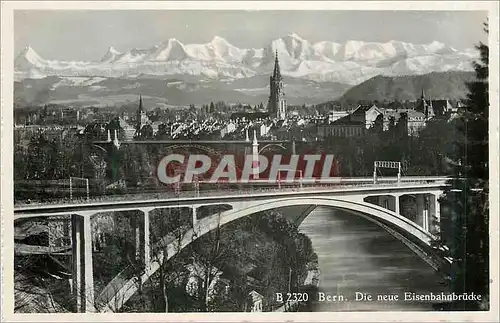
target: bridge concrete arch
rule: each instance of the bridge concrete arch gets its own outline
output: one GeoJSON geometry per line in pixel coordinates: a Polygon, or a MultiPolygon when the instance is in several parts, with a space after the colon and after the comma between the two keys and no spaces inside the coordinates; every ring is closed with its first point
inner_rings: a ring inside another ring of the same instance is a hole
{"type": "MultiPolygon", "coordinates": [[[[119,309],[138,289],[138,284],[143,284],[160,268],[160,264],[174,256],[194,241],[218,227],[257,213],[292,206],[325,206],[345,210],[368,219],[380,226],[418,253],[413,247],[414,243],[403,237],[382,222],[388,223],[403,232],[407,233],[418,240],[421,244],[429,246],[433,238],[432,234],[426,231],[421,227],[405,217],[383,207],[365,202],[356,200],[322,197],[284,198],[273,200],[232,202],[233,209],[198,220],[191,229],[186,232],[180,239],[168,242],[168,236],[165,236],[162,240],[167,242],[165,248],[158,248],[159,252],[155,255],[153,260],[147,265],[140,279],[136,277],[126,281],[122,286],[114,286],[115,294],[107,299],[101,312],[113,312],[119,309]],[[163,259],[165,250],[167,259],[163,259]]],[[[307,208],[305,212],[298,217],[297,221],[302,222],[314,208],[307,208]]]]}
{"type": "MultiPolygon", "coordinates": [[[[357,214],[363,214],[376,220],[379,219],[391,224],[405,232],[410,234],[426,245],[430,245],[433,235],[425,230],[419,225],[399,214],[377,205],[353,199],[337,198],[323,197],[285,198],[262,202],[243,202],[233,203],[233,210],[221,213],[220,224],[221,226],[237,219],[261,212],[291,206],[302,206],[306,205],[325,206],[348,211],[357,214]]],[[[210,230],[217,228],[217,222],[214,227],[210,230]]],[[[306,218],[304,216],[300,222],[306,218]]]]}

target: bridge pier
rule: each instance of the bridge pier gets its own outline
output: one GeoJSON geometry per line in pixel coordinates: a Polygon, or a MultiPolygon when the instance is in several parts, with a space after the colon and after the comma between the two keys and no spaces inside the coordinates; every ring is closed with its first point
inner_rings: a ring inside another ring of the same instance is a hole
{"type": "Polygon", "coordinates": [[[91,216],[82,216],[72,213],[71,218],[72,258],[72,293],[76,300],[76,312],[95,312],[94,301],[93,261],[92,256],[92,241],[91,220],[91,216]]]}
{"type": "Polygon", "coordinates": [[[424,210],[423,208],[424,214],[424,225],[423,227],[425,231],[429,232],[430,228],[430,223],[429,200],[429,196],[428,194],[424,194],[423,196],[424,204],[424,210]]]}
{"type": "Polygon", "coordinates": [[[131,218],[131,224],[132,228],[135,238],[135,260],[145,268],[149,264],[150,260],[150,228],[149,209],[140,209],[141,214],[138,215],[131,218]]]}
{"type": "Polygon", "coordinates": [[[393,194],[395,200],[394,205],[395,203],[394,211],[396,214],[401,215],[400,200],[400,194],[393,194]]]}
{"type": "MultiPolygon", "coordinates": [[[[416,204],[416,214],[415,223],[422,227],[425,231],[429,232],[439,230],[440,214],[440,208],[438,200],[438,194],[436,193],[415,194],[416,204]]],[[[392,193],[389,195],[371,195],[364,198],[363,201],[377,205],[394,212],[399,215],[407,217],[409,216],[402,214],[401,202],[400,199],[404,194],[396,194],[392,193]]]]}
{"type": "Polygon", "coordinates": [[[415,197],[416,201],[416,218],[415,220],[418,225],[425,229],[424,218],[424,214],[423,210],[424,206],[423,195],[419,194],[418,193],[415,197]]]}
{"type": "Polygon", "coordinates": [[[400,198],[401,194],[392,194],[388,195],[368,196],[362,200],[366,202],[368,202],[382,207],[388,210],[390,210],[398,214],[401,214],[400,202],[400,198]]]}
{"type": "Polygon", "coordinates": [[[417,194],[416,197],[416,223],[422,227],[425,231],[429,232],[429,208],[430,210],[429,203],[429,194],[417,194]]]}
{"type": "Polygon", "coordinates": [[[439,194],[434,194],[434,198],[435,212],[436,224],[440,229],[441,223],[440,213],[441,209],[441,205],[439,201],[439,194]]]}
{"type": "Polygon", "coordinates": [[[193,206],[192,209],[192,221],[193,227],[194,229],[196,225],[198,220],[197,217],[197,207],[193,206]]]}
{"type": "Polygon", "coordinates": [[[429,195],[431,195],[429,200],[431,216],[431,230],[437,233],[439,233],[440,229],[440,211],[439,194],[435,193],[431,194],[429,195]]]}

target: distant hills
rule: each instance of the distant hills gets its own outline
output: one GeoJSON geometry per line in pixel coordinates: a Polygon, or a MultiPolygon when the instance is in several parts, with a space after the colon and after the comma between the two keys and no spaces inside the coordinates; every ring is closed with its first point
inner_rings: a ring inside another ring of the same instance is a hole
{"type": "MultiPolygon", "coordinates": [[[[229,81],[222,81],[190,75],[155,76],[147,75],[140,75],[133,78],[119,78],[84,76],[51,76],[38,79],[24,79],[14,83],[14,101],[18,107],[52,103],[73,106],[94,106],[98,107],[126,105],[137,101],[141,93],[146,109],[169,107],[208,104],[212,102],[223,101],[233,104],[238,103],[256,105],[262,103],[266,106],[269,94],[269,77],[263,75],[229,81]]],[[[286,77],[285,89],[287,102],[292,105],[316,104],[340,97],[350,86],[346,84],[331,82],[318,82],[300,78],[286,77]]]]}
{"type": "Polygon", "coordinates": [[[465,98],[468,91],[465,83],[475,80],[475,72],[449,71],[451,72],[435,72],[423,75],[398,76],[398,77],[377,76],[363,82],[347,90],[340,100],[343,103],[351,101],[374,101],[415,100],[419,98],[423,89],[427,99],[449,99],[456,100],[465,98]]]}
{"type": "MultiPolygon", "coordinates": [[[[127,105],[138,101],[139,93],[143,96],[146,109],[169,107],[207,104],[213,101],[224,101],[231,104],[238,103],[256,105],[262,103],[266,106],[269,94],[268,77],[262,75],[229,81],[221,81],[187,75],[177,75],[166,78],[161,76],[140,75],[135,78],[114,78],[85,76],[75,77],[66,77],[52,76],[39,79],[25,79],[14,84],[14,97],[16,106],[39,105],[53,103],[74,106],[94,106],[98,107],[127,105]]],[[[427,99],[444,99],[457,100],[465,98],[467,92],[466,83],[474,80],[475,76],[474,72],[450,71],[452,72],[435,72],[423,75],[400,76],[396,77],[376,76],[356,86],[333,82],[318,82],[301,78],[286,77],[285,82],[286,99],[289,105],[300,105],[304,104],[327,105],[335,100],[343,106],[349,106],[358,101],[395,101],[415,100],[420,97],[423,88],[427,99]]]]}

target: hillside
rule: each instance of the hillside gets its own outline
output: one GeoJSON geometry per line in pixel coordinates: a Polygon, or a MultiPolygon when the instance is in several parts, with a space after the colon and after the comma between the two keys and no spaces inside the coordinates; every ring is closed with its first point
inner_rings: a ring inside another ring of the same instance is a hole
{"type": "Polygon", "coordinates": [[[423,88],[427,99],[460,99],[464,98],[467,92],[466,83],[474,80],[475,76],[474,72],[465,72],[456,71],[452,72],[434,72],[429,74],[393,77],[379,76],[374,77],[364,82],[349,89],[341,98],[341,103],[360,101],[374,101],[415,100],[419,98],[423,88]]]}

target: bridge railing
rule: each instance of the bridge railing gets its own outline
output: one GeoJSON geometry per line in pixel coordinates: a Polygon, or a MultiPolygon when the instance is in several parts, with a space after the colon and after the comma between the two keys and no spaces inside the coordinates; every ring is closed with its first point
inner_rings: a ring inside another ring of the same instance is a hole
{"type": "MultiPolygon", "coordinates": [[[[248,195],[263,194],[271,192],[278,192],[309,191],[327,189],[332,189],[333,187],[344,188],[355,188],[375,186],[377,187],[386,186],[394,186],[395,180],[387,180],[374,184],[364,179],[343,179],[342,181],[303,183],[300,186],[298,182],[284,182],[279,185],[275,184],[252,186],[243,186],[239,188],[216,190],[201,189],[198,191],[185,190],[178,193],[160,189],[148,192],[137,194],[132,194],[126,193],[122,194],[90,196],[89,199],[51,199],[43,201],[33,201],[29,202],[25,201],[19,201],[15,203],[15,207],[26,207],[38,205],[77,204],[84,204],[104,202],[161,199],[180,199],[196,197],[201,197],[222,196],[230,194],[233,195],[248,195]]],[[[406,179],[396,185],[401,186],[419,184],[426,184],[438,182],[444,182],[447,178],[430,178],[428,179],[416,178],[414,179],[406,179]]]]}

